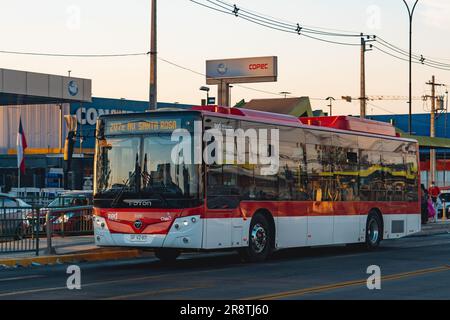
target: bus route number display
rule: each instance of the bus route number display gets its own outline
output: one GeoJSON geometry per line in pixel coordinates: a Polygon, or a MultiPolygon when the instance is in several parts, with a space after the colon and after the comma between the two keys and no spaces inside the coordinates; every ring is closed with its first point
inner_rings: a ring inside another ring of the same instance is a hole
{"type": "Polygon", "coordinates": [[[180,120],[158,119],[156,120],[144,120],[140,121],[120,122],[110,122],[107,126],[107,134],[115,134],[138,133],[142,133],[165,132],[170,132],[180,128],[180,120]]]}

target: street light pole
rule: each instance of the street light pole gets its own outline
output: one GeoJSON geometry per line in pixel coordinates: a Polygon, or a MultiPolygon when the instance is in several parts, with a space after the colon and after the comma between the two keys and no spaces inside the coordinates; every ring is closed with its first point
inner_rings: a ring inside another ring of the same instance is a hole
{"type": "Polygon", "coordinates": [[[207,105],[211,104],[209,102],[210,95],[209,97],[210,88],[205,86],[203,86],[198,90],[206,92],[207,96],[206,105],[207,105]]]}
{"type": "Polygon", "coordinates": [[[418,3],[418,0],[416,0],[412,8],[410,8],[410,7],[406,1],[407,0],[403,0],[407,8],[409,16],[409,24],[410,22],[409,29],[409,83],[409,119],[408,121],[409,133],[411,136],[413,131],[412,128],[412,41],[413,29],[412,31],[413,25],[413,18],[416,7],[418,3]]]}
{"type": "Polygon", "coordinates": [[[157,110],[157,0],[151,0],[151,34],[150,69],[150,76],[149,97],[149,110],[157,110]]]}
{"type": "Polygon", "coordinates": [[[333,105],[333,101],[335,101],[335,98],[333,97],[327,97],[329,98],[325,99],[329,101],[329,105],[328,106],[330,111],[329,116],[332,116],[333,108],[332,110],[333,105]]]}

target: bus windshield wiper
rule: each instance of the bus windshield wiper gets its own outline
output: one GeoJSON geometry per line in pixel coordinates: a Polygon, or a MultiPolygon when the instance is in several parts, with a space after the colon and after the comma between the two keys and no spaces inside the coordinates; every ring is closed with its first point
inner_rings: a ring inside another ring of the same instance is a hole
{"type": "Polygon", "coordinates": [[[112,206],[116,206],[126,189],[130,187],[130,183],[134,180],[135,180],[135,186],[136,192],[139,192],[141,188],[140,186],[141,172],[141,168],[139,164],[139,157],[137,153],[136,156],[136,161],[135,168],[134,172],[130,175],[128,179],[121,188],[112,202],[112,206]]]}

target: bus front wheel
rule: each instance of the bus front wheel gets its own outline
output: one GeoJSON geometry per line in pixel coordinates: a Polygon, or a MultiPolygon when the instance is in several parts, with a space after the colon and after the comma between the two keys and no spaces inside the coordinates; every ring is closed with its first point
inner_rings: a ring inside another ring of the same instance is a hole
{"type": "Polygon", "coordinates": [[[166,263],[171,263],[173,262],[179,257],[180,253],[179,251],[175,249],[170,249],[166,248],[164,249],[159,249],[155,250],[155,255],[161,262],[166,263]]]}
{"type": "Polygon", "coordinates": [[[262,262],[266,260],[272,251],[272,234],[268,219],[264,215],[260,214],[256,214],[253,218],[250,225],[249,236],[249,246],[241,250],[240,253],[244,261],[251,262],[262,262]]]}
{"type": "Polygon", "coordinates": [[[379,247],[382,239],[383,233],[382,221],[380,215],[377,213],[372,213],[374,212],[370,213],[367,220],[366,229],[366,242],[365,244],[368,250],[373,250],[379,247]]]}

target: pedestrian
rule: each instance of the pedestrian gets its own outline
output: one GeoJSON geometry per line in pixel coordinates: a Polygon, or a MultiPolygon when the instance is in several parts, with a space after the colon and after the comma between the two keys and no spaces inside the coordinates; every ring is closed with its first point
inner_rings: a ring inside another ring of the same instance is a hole
{"type": "Polygon", "coordinates": [[[428,216],[429,221],[433,222],[435,221],[436,211],[435,206],[434,208],[433,202],[431,198],[428,198],[427,202],[428,216]]]}
{"type": "Polygon", "coordinates": [[[438,203],[438,199],[441,193],[441,192],[440,188],[436,185],[435,181],[433,181],[429,190],[429,194],[431,198],[433,205],[435,209],[435,216],[437,221],[437,215],[438,215],[437,211],[438,203]]]}
{"type": "Polygon", "coordinates": [[[426,224],[428,221],[428,203],[429,195],[427,190],[424,185],[423,183],[421,186],[421,220],[422,224],[426,224]]]}
{"type": "Polygon", "coordinates": [[[441,193],[441,191],[439,187],[437,186],[436,185],[434,181],[433,181],[429,190],[429,195],[430,195],[433,202],[434,203],[438,202],[437,201],[437,199],[441,193]]]}

